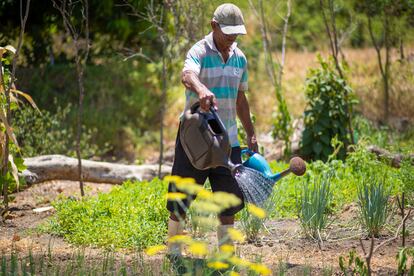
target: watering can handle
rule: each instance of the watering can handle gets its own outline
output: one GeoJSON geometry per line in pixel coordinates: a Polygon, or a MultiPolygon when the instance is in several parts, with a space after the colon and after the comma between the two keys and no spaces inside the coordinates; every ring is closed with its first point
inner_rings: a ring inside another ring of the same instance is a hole
{"type": "Polygon", "coordinates": [[[211,104],[210,109],[210,111],[213,115],[215,119],[218,123],[220,127],[223,132],[227,133],[227,131],[225,127],[223,122],[222,122],[215,109],[211,104]]]}
{"type": "Polygon", "coordinates": [[[245,148],[241,150],[241,154],[244,155],[242,154],[246,154],[250,155],[250,156],[254,154],[256,152],[254,152],[248,148],[245,148]]]}

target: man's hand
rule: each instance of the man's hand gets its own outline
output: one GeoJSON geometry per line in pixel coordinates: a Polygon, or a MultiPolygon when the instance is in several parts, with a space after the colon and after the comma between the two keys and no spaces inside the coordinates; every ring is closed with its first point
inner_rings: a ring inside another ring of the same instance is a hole
{"type": "Polygon", "coordinates": [[[258,152],[258,145],[257,140],[255,135],[253,134],[252,136],[248,136],[247,139],[247,144],[249,149],[254,152],[258,152]]]}
{"type": "Polygon", "coordinates": [[[200,104],[201,109],[205,111],[209,110],[211,105],[213,105],[217,111],[217,102],[214,93],[211,92],[205,85],[201,83],[198,76],[195,72],[188,70],[187,70],[182,73],[182,82],[186,88],[190,90],[195,92],[198,96],[200,104]]]}
{"type": "Polygon", "coordinates": [[[217,111],[217,102],[215,96],[209,89],[205,88],[198,92],[199,99],[201,110],[207,111],[209,110],[211,105],[213,105],[217,111]]]}

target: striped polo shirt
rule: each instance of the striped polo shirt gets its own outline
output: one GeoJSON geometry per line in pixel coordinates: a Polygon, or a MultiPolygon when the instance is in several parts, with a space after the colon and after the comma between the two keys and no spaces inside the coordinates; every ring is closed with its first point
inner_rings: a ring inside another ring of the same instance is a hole
{"type": "MultiPolygon", "coordinates": [[[[237,138],[236,109],[236,103],[238,91],[247,91],[248,87],[247,79],[248,75],[247,70],[247,61],[245,56],[242,51],[238,48],[235,41],[231,47],[229,58],[225,64],[221,54],[215,46],[212,33],[210,33],[203,39],[197,42],[188,52],[186,58],[183,71],[191,70],[197,74],[200,80],[210,91],[214,93],[217,100],[218,108],[218,113],[225,126],[228,133],[232,148],[240,145],[237,138]]],[[[198,99],[198,95],[193,91],[186,89],[186,101],[185,110],[188,110],[198,99]]]]}

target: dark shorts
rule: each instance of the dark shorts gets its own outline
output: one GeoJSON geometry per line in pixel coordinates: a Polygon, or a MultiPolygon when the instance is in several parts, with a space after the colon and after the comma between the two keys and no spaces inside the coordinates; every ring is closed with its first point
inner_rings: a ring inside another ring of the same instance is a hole
{"type": "MultiPolygon", "coordinates": [[[[229,169],[223,167],[219,167],[205,170],[200,170],[193,167],[184,150],[179,139],[179,135],[177,135],[175,151],[175,156],[172,171],[172,175],[176,175],[182,177],[189,177],[195,179],[196,183],[203,185],[207,178],[209,178],[210,184],[213,192],[221,191],[233,194],[240,198],[242,203],[238,206],[226,209],[219,215],[230,216],[234,215],[244,207],[243,194],[234,178],[233,178],[229,169]]],[[[183,200],[183,204],[179,204],[175,201],[167,201],[167,209],[171,212],[182,214],[184,214],[188,208],[191,202],[195,197],[187,198],[183,200]],[[180,205],[183,205],[187,208],[185,209],[180,205]]],[[[235,164],[239,164],[242,162],[241,157],[241,151],[240,147],[233,147],[231,153],[231,161],[235,164]]],[[[170,183],[168,189],[169,192],[180,192],[174,184],[175,183],[170,183]]]]}

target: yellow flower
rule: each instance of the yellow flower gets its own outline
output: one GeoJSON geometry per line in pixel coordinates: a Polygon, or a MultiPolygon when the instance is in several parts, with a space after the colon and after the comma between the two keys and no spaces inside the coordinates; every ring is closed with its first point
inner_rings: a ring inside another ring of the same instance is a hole
{"type": "Polygon", "coordinates": [[[226,253],[233,253],[234,251],[234,247],[233,245],[225,244],[220,247],[220,251],[226,253]]]}
{"type": "Polygon", "coordinates": [[[250,261],[243,259],[240,258],[236,256],[233,256],[229,258],[229,261],[235,265],[240,266],[246,267],[251,265],[250,261]]]}
{"type": "Polygon", "coordinates": [[[164,181],[170,182],[174,182],[176,183],[181,180],[181,177],[179,176],[173,175],[169,175],[164,177],[164,181]]]}
{"type": "Polygon", "coordinates": [[[193,203],[194,210],[197,210],[197,212],[207,213],[209,214],[214,213],[218,213],[223,209],[215,203],[203,201],[196,199],[193,203]]]}
{"type": "Polygon", "coordinates": [[[213,227],[217,227],[218,225],[218,220],[214,217],[208,216],[210,217],[200,216],[196,216],[193,218],[193,222],[201,227],[207,227],[205,228],[213,227]]]}
{"type": "Polygon", "coordinates": [[[249,203],[248,206],[248,211],[253,215],[261,219],[264,219],[267,215],[265,211],[261,208],[249,203]]]}
{"type": "Polygon", "coordinates": [[[203,199],[209,199],[213,197],[213,193],[207,190],[203,189],[202,190],[201,189],[197,195],[198,198],[203,199]]]}
{"type": "Polygon", "coordinates": [[[176,235],[174,236],[169,238],[168,241],[172,243],[180,243],[191,244],[193,241],[191,237],[184,235],[176,235]]]}
{"type": "Polygon", "coordinates": [[[178,192],[170,192],[169,194],[168,192],[166,196],[167,200],[171,200],[176,201],[185,199],[187,197],[186,194],[178,192]]]}
{"type": "Polygon", "coordinates": [[[192,254],[200,256],[204,256],[207,255],[208,251],[206,244],[202,242],[194,242],[189,246],[189,250],[192,254]]]}
{"type": "Polygon", "coordinates": [[[269,275],[271,274],[271,270],[269,268],[262,264],[251,264],[250,267],[250,269],[261,275],[269,275]]]}
{"type": "Polygon", "coordinates": [[[211,200],[215,203],[219,204],[221,206],[225,209],[230,207],[234,207],[239,205],[241,202],[240,197],[239,199],[236,195],[225,192],[224,192],[218,191],[220,192],[215,192],[213,193],[213,197],[211,200]]]}
{"type": "Polygon", "coordinates": [[[244,242],[245,239],[243,235],[240,231],[233,228],[229,228],[228,231],[228,233],[231,239],[235,241],[244,242]]]}
{"type": "Polygon", "coordinates": [[[228,268],[230,266],[226,263],[225,263],[218,261],[214,261],[216,262],[209,262],[207,265],[208,267],[213,268],[217,270],[224,269],[228,268]]]}
{"type": "Polygon", "coordinates": [[[188,183],[182,182],[184,183],[179,182],[181,183],[176,183],[177,188],[182,191],[192,195],[196,194],[201,190],[203,190],[203,188],[202,186],[195,183],[188,183]]]}
{"type": "Polygon", "coordinates": [[[175,182],[178,184],[194,184],[196,183],[194,179],[193,178],[185,177],[187,178],[182,178],[175,182]]]}
{"type": "Polygon", "coordinates": [[[145,253],[150,256],[157,254],[162,251],[166,249],[166,246],[164,245],[155,245],[150,247],[145,250],[145,253]]]}
{"type": "Polygon", "coordinates": [[[240,274],[234,271],[231,271],[229,274],[229,276],[240,276],[240,274]]]}

